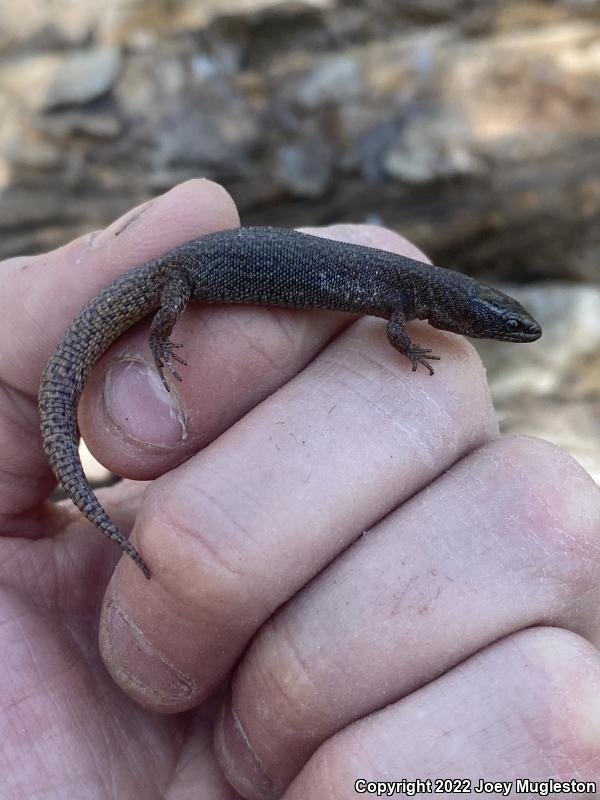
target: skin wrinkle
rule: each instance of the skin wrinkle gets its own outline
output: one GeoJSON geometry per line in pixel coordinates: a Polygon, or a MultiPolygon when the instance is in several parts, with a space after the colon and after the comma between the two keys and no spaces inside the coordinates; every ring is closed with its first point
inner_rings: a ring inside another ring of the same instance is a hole
{"type": "MultiPolygon", "coordinates": [[[[233,490],[236,497],[243,498],[251,503],[252,507],[260,510],[265,516],[269,524],[275,525],[278,520],[274,516],[270,507],[261,501],[260,496],[245,489],[244,485],[237,482],[229,478],[229,473],[223,472],[207,463],[202,465],[202,472],[214,475],[221,481],[227,490],[233,490]]],[[[244,540],[251,536],[251,532],[245,528],[240,524],[236,524],[236,528],[240,530],[244,533],[244,540]]],[[[193,491],[197,491],[196,477],[191,480],[193,491]]],[[[244,513],[247,505],[241,504],[244,508],[244,513]]]]}
{"type": "Polygon", "coordinates": [[[26,612],[20,617],[12,621],[17,627],[21,635],[20,640],[27,651],[29,655],[30,661],[34,668],[36,676],[36,690],[27,695],[22,695],[22,700],[26,697],[32,697],[40,693],[40,689],[46,688],[49,684],[49,679],[56,676],[48,673],[47,667],[41,671],[38,665],[38,652],[32,647],[21,617],[29,616],[26,612]]]}
{"type": "MultiPolygon", "coordinates": [[[[40,541],[39,546],[45,548],[48,554],[47,559],[52,565],[39,571],[41,575],[26,575],[23,584],[28,586],[28,591],[36,603],[43,603],[46,597],[51,597],[53,603],[63,614],[72,613],[75,606],[80,607],[81,598],[90,594],[90,590],[106,580],[106,567],[102,570],[95,569],[90,580],[75,590],[67,586],[67,582],[59,579],[58,574],[58,567],[54,553],[55,548],[48,548],[46,542],[40,541]]],[[[61,567],[65,575],[77,574],[81,566],[81,522],[73,518],[70,524],[55,537],[54,541],[61,538],[64,551],[61,558],[62,562],[61,567]]],[[[92,592],[87,610],[91,612],[97,610],[98,602],[92,592]]],[[[71,509],[64,509],[70,516],[74,516],[71,509]]],[[[88,546],[92,544],[86,542],[84,546],[88,546]]]]}
{"type": "MultiPolygon", "coordinates": [[[[24,466],[15,468],[0,466],[0,484],[2,482],[10,488],[10,497],[4,497],[4,493],[1,494],[3,505],[12,499],[13,503],[28,491],[36,491],[51,488],[55,481],[47,474],[33,475],[27,472],[24,466]]],[[[30,503],[24,503],[10,509],[7,509],[0,514],[0,519],[11,520],[30,510],[30,503]]],[[[29,516],[32,525],[36,518],[36,512],[32,511],[29,516]]],[[[1,458],[6,458],[7,454],[5,450],[1,458]]]]}
{"type": "MultiPolygon", "coordinates": [[[[305,472],[306,466],[305,466],[307,458],[310,466],[311,454],[309,451],[304,459],[300,461],[296,467],[294,464],[294,474],[298,474],[298,480],[302,483],[306,483],[307,477],[307,473],[305,472]]],[[[354,468],[352,475],[353,475],[352,479],[355,486],[360,485],[355,482],[359,476],[355,475],[356,470],[354,468]]],[[[378,446],[373,442],[372,447],[376,452],[380,452],[378,446]]],[[[368,482],[363,479],[358,483],[364,483],[367,490],[368,490],[368,482]]],[[[364,524],[371,524],[372,518],[370,520],[366,520],[364,524]]],[[[309,471],[308,476],[312,473],[308,466],[309,471]]],[[[368,445],[372,445],[369,441],[368,445]]]]}
{"type": "MultiPolygon", "coordinates": [[[[413,387],[400,381],[401,375],[387,364],[369,355],[365,349],[355,348],[347,351],[351,356],[358,356],[358,361],[347,361],[341,362],[331,358],[331,370],[339,369],[347,372],[354,377],[358,377],[371,391],[371,395],[366,393],[357,395],[363,399],[380,396],[371,386],[369,375],[377,374],[381,379],[391,383],[396,387],[401,387],[412,400],[412,391],[413,387]],[[375,367],[375,371],[367,373],[366,367],[375,367]]],[[[351,391],[356,385],[349,382],[344,384],[344,388],[351,391]]],[[[363,348],[365,342],[361,342],[363,348]]]]}
{"type": "MultiPolygon", "coordinates": [[[[23,725],[21,719],[16,715],[8,713],[3,714],[2,726],[3,740],[3,753],[6,757],[5,762],[10,766],[14,765],[14,770],[6,770],[5,780],[10,789],[15,787],[11,777],[24,775],[27,774],[28,761],[30,758],[29,753],[34,749],[34,740],[31,728],[23,725]],[[25,737],[27,746],[23,751],[22,755],[16,754],[10,743],[20,741],[25,737]]],[[[10,702],[6,706],[7,712],[11,711],[14,703],[10,702]]]]}
{"type": "MultiPolygon", "coordinates": [[[[279,670],[271,669],[265,664],[259,664],[258,669],[269,687],[269,693],[278,696],[282,702],[282,707],[289,710],[289,715],[279,712],[278,717],[294,720],[299,716],[295,710],[299,709],[302,715],[305,706],[301,701],[301,693],[293,691],[308,685],[313,689],[313,697],[318,697],[317,685],[312,680],[308,663],[302,656],[292,637],[286,635],[286,628],[285,621],[279,620],[267,622],[263,636],[277,638],[283,634],[283,642],[277,646],[277,650],[286,649],[286,676],[278,677],[279,670]],[[289,654],[293,657],[293,663],[290,667],[289,654]]],[[[258,717],[260,721],[270,722],[271,711],[254,705],[253,710],[258,712],[258,717]],[[265,712],[264,716],[260,716],[261,709],[265,712]]],[[[241,725],[240,710],[238,706],[237,715],[241,725]]],[[[264,732],[267,739],[269,735],[268,730],[264,732]]]]}
{"type": "MultiPolygon", "coordinates": [[[[14,591],[23,586],[27,586],[29,581],[33,579],[34,584],[37,584],[37,574],[32,575],[30,566],[28,562],[27,553],[32,542],[27,540],[23,541],[16,538],[9,537],[9,540],[1,542],[3,547],[10,546],[10,551],[8,556],[4,558],[0,567],[2,577],[0,581],[0,589],[14,591]],[[24,559],[23,555],[24,551],[26,555],[24,559]]],[[[38,586],[38,592],[41,597],[42,592],[42,588],[38,586]]],[[[34,592],[32,599],[35,602],[37,598],[34,592]]]]}
{"type": "MultiPolygon", "coordinates": [[[[171,771],[177,762],[177,758],[171,752],[171,747],[163,745],[163,753],[155,758],[137,756],[137,752],[123,730],[123,734],[120,738],[121,743],[118,762],[113,754],[114,761],[120,768],[123,754],[129,753],[129,762],[134,765],[131,781],[133,791],[137,791],[140,787],[144,786],[144,795],[153,788],[159,798],[164,797],[161,784],[168,783],[166,778],[161,780],[157,770],[164,767],[163,761],[167,760],[173,764],[171,771]],[[148,775],[152,782],[152,787],[147,786],[148,775]]],[[[114,784],[115,788],[114,798],[119,800],[122,796],[117,787],[116,777],[117,769],[109,771],[115,778],[114,784]]],[[[153,752],[157,752],[158,748],[152,747],[153,752]]]]}
{"type": "Polygon", "coordinates": [[[268,320],[269,328],[262,337],[253,335],[244,328],[237,314],[231,315],[236,322],[236,330],[245,334],[245,340],[251,351],[259,355],[265,365],[279,373],[286,367],[289,357],[289,351],[294,352],[302,342],[304,332],[298,329],[298,319],[302,313],[295,309],[288,309],[284,312],[280,309],[266,306],[262,309],[268,313],[261,315],[260,327],[263,328],[264,322],[268,320]],[[278,343],[272,353],[268,351],[274,340],[278,343]],[[265,341],[269,341],[269,347],[264,346],[265,341]]]}
{"type": "MultiPolygon", "coordinates": [[[[269,347],[271,343],[270,335],[264,338],[269,340],[269,346],[265,346],[262,340],[251,332],[243,325],[239,314],[231,314],[231,318],[235,326],[238,335],[241,334],[248,349],[251,353],[260,357],[261,365],[256,366],[257,371],[264,371],[264,366],[268,367],[267,371],[273,371],[280,373],[285,364],[280,363],[285,361],[284,357],[285,349],[285,341],[275,349],[273,353],[269,353],[269,347]],[[275,350],[281,349],[281,355],[278,359],[275,350]]],[[[273,324],[275,321],[271,315],[265,315],[276,332],[280,330],[283,334],[282,326],[273,324]]],[[[261,320],[261,325],[267,320],[261,320]]]]}
{"type": "MultiPolygon", "coordinates": [[[[351,357],[358,356],[361,362],[370,367],[374,366],[379,374],[392,379],[397,383],[403,378],[404,373],[399,369],[397,364],[392,365],[390,357],[387,352],[383,353],[378,346],[372,348],[373,341],[367,342],[366,337],[373,339],[374,329],[383,327],[378,321],[364,320],[360,319],[351,326],[350,331],[342,332],[344,349],[348,363],[351,357]]],[[[412,388],[408,382],[407,387],[412,388]]]]}
{"type": "Polygon", "coordinates": [[[46,703],[44,711],[47,718],[54,722],[45,728],[39,730],[39,736],[34,739],[34,745],[33,749],[38,755],[38,759],[47,763],[46,754],[46,744],[48,739],[54,738],[54,726],[58,727],[57,723],[63,716],[64,712],[64,708],[61,702],[60,703],[56,688],[47,687],[50,689],[45,692],[46,703]],[[47,707],[52,705],[52,708],[47,707]]]}
{"type": "MultiPolygon", "coordinates": [[[[396,404],[396,408],[393,413],[383,411],[380,407],[379,401],[382,396],[381,392],[385,385],[381,382],[377,383],[378,391],[374,392],[373,383],[366,376],[364,371],[347,363],[331,363],[332,368],[328,375],[329,379],[333,384],[332,398],[338,396],[338,387],[342,389],[344,394],[351,398],[358,397],[369,410],[380,414],[396,428],[400,431],[400,441],[404,444],[406,436],[413,433],[413,426],[408,423],[403,424],[396,416],[398,408],[398,393],[390,392],[396,404]],[[363,391],[360,387],[360,383],[367,383],[367,391],[363,391]],[[345,378],[346,373],[350,375],[349,380],[345,378]]],[[[402,385],[402,389],[406,394],[406,399],[402,405],[408,406],[412,404],[413,397],[411,393],[412,389],[402,385]]],[[[397,380],[394,380],[394,387],[398,387],[397,380]]],[[[326,386],[318,393],[322,395],[322,390],[327,390],[326,386]]],[[[313,391],[318,392],[317,386],[313,391]]]]}
{"type": "MultiPolygon", "coordinates": [[[[162,525],[159,520],[159,525],[170,531],[169,535],[177,537],[181,533],[192,541],[194,550],[200,548],[204,556],[195,560],[203,564],[203,571],[207,570],[206,555],[210,556],[211,573],[218,566],[220,576],[212,575],[212,582],[221,583],[226,576],[229,582],[233,577],[235,585],[240,578],[247,580],[252,573],[247,570],[235,565],[233,559],[227,557],[229,551],[220,544],[220,537],[202,535],[200,531],[208,529],[207,523],[194,524],[194,520],[181,513],[182,509],[175,504],[160,504],[160,514],[165,521],[162,525]],[[178,533],[172,533],[173,526],[178,533]],[[177,515],[173,516],[174,510],[177,515]]],[[[194,483],[195,502],[202,497],[210,511],[218,511],[218,520],[210,522],[210,529],[216,531],[222,527],[222,520],[239,533],[242,541],[250,536],[250,531],[230,513],[223,501],[208,493],[204,487],[194,483]]]]}
{"type": "Polygon", "coordinates": [[[0,381],[0,406],[2,410],[2,419],[0,432],[7,430],[13,431],[16,427],[17,433],[28,439],[26,440],[38,441],[38,415],[35,400],[5,381],[0,381]]]}
{"type": "MultiPolygon", "coordinates": [[[[101,765],[101,758],[110,758],[109,738],[106,731],[104,716],[99,714],[99,726],[94,728],[94,733],[92,737],[88,734],[88,725],[83,717],[75,717],[74,722],[76,737],[79,749],[84,741],[88,744],[85,748],[87,755],[85,762],[86,772],[91,768],[93,774],[88,777],[89,782],[94,778],[105,790],[110,791],[111,781],[113,770],[101,765]]],[[[117,796],[111,792],[110,796],[117,796]]]]}
{"type": "MultiPolygon", "coordinates": [[[[24,354],[12,349],[7,349],[0,356],[0,362],[2,366],[0,385],[21,393],[25,395],[29,394],[28,390],[21,385],[19,379],[19,368],[24,361],[28,361],[30,357],[29,353],[24,354]],[[7,375],[14,375],[15,379],[12,380],[5,377],[7,375]]],[[[35,310],[30,311],[24,310],[22,325],[27,325],[27,330],[32,336],[33,342],[39,342],[46,341],[48,336],[48,324],[46,319],[43,315],[36,317],[35,310]]],[[[27,290],[23,290],[23,297],[27,297],[27,290]]],[[[35,402],[30,398],[26,398],[29,403],[35,402]]],[[[35,345],[31,350],[36,351],[35,345]]]]}
{"type": "MultiPolygon", "coordinates": [[[[559,526],[557,515],[554,511],[554,507],[538,489],[536,483],[532,483],[528,471],[523,468],[518,458],[514,457],[510,459],[510,469],[519,476],[519,481],[522,485],[527,486],[528,496],[533,497],[536,503],[543,511],[544,516],[549,520],[556,524],[552,527],[547,525],[543,526],[545,530],[559,531],[561,538],[565,537],[570,538],[572,542],[576,542],[575,537],[570,536],[561,524],[559,526]]],[[[535,537],[537,545],[546,555],[550,555],[551,552],[546,544],[546,538],[535,537]]],[[[584,551],[581,547],[581,556],[584,551]]],[[[535,507],[532,503],[532,509],[535,507]]],[[[558,537],[556,541],[558,544],[558,537]]]]}
{"type": "MultiPolygon", "coordinates": [[[[357,738],[352,736],[354,726],[350,726],[345,736],[349,741],[341,754],[330,742],[335,742],[335,738],[326,742],[319,748],[314,757],[316,766],[311,766],[311,771],[316,774],[317,780],[312,782],[320,787],[323,780],[323,770],[329,776],[332,792],[331,797],[335,800],[345,800],[347,794],[338,794],[338,790],[344,792],[345,782],[339,778],[350,772],[358,777],[365,774],[380,775],[381,771],[376,761],[370,755],[367,749],[357,738]],[[348,754],[351,754],[351,759],[348,759],[348,754]]],[[[375,752],[377,748],[373,748],[375,752]]]]}
{"type": "Polygon", "coordinates": [[[444,464],[448,466],[470,450],[469,443],[461,424],[460,432],[450,414],[440,402],[431,394],[426,399],[429,417],[435,421],[435,426],[425,426],[419,438],[413,428],[414,445],[415,451],[425,456],[424,463],[428,468],[433,470],[436,464],[444,464]],[[440,453],[443,447],[445,458],[440,460],[440,453]]]}
{"type": "MultiPolygon", "coordinates": [[[[281,353],[281,358],[269,353],[269,349],[262,345],[262,341],[271,341],[271,337],[267,335],[255,336],[248,332],[238,319],[238,314],[231,315],[236,321],[238,331],[242,332],[252,351],[260,355],[264,363],[279,374],[284,371],[289,360],[289,351],[294,352],[300,348],[310,330],[309,320],[305,318],[306,312],[301,309],[281,309],[276,307],[264,306],[261,310],[266,311],[270,323],[274,323],[275,333],[281,332],[283,336],[283,346],[278,345],[277,351],[281,353]],[[298,320],[302,320],[303,329],[299,330],[298,320]]],[[[326,339],[319,339],[319,349],[301,362],[298,366],[296,375],[315,362],[323,352],[346,328],[339,330],[332,331],[326,339]]],[[[287,381],[293,380],[293,376],[288,376],[287,381]]],[[[261,328],[264,324],[264,319],[261,319],[261,328]]],[[[320,312],[310,312],[312,316],[320,312]]],[[[348,325],[353,322],[350,318],[348,325]]]]}
{"type": "MultiPolygon", "coordinates": [[[[280,522],[277,517],[273,514],[272,507],[262,502],[259,495],[246,490],[243,485],[229,480],[229,475],[207,464],[202,466],[203,472],[211,474],[222,480],[226,487],[233,490],[237,498],[243,498],[251,504],[253,508],[260,510],[263,513],[268,524],[263,524],[263,528],[270,525],[274,528],[279,527],[280,522]]],[[[250,542],[261,544],[262,536],[257,540],[252,537],[251,530],[246,529],[239,525],[236,527],[244,533],[243,541],[252,541],[250,542]]],[[[245,516],[251,516],[246,513],[247,506],[243,503],[239,506],[243,507],[245,516]]],[[[195,492],[196,482],[194,478],[193,483],[195,492]]]]}
{"type": "MultiPolygon", "coordinates": [[[[18,524],[23,527],[22,515],[28,511],[30,506],[26,499],[28,492],[51,488],[53,481],[46,475],[32,476],[24,471],[0,466],[0,483],[8,487],[11,491],[7,493],[1,492],[0,497],[3,505],[7,505],[12,500],[13,507],[0,514],[0,536],[13,536],[22,534],[16,526],[18,524]],[[23,502],[16,503],[21,497],[23,497],[23,502]]],[[[26,522],[26,529],[31,529],[39,526],[40,521],[33,513],[26,522]]]]}

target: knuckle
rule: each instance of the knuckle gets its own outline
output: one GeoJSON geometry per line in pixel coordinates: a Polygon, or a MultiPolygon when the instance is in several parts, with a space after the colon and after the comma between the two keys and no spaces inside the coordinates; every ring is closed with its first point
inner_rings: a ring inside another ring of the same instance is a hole
{"type": "Polygon", "coordinates": [[[580,597],[595,586],[597,569],[600,562],[600,540],[597,533],[600,528],[600,491],[586,472],[571,456],[553,445],[540,439],[514,436],[495,441],[487,450],[493,455],[495,471],[510,483],[510,514],[523,526],[523,535],[531,537],[537,554],[536,569],[540,575],[555,581],[562,601],[580,597]]]}
{"type": "Polygon", "coordinates": [[[313,659],[307,659],[298,645],[296,633],[275,617],[264,625],[241,664],[233,681],[239,709],[243,709],[244,729],[249,739],[260,753],[262,763],[271,766],[270,774],[278,776],[277,783],[283,786],[295,776],[329,734],[331,695],[326,692],[319,681],[318,668],[313,659]]]}
{"type": "Polygon", "coordinates": [[[512,636],[512,644],[518,649],[521,663],[528,668],[520,670],[521,687],[531,699],[531,705],[523,704],[518,713],[523,715],[525,724],[532,738],[532,745],[552,756],[554,764],[564,778],[571,777],[574,770],[581,769],[584,774],[592,768],[597,772],[600,765],[600,660],[596,647],[575,633],[559,628],[533,628],[512,636]]]}
{"type": "Polygon", "coordinates": [[[244,516],[235,514],[235,504],[229,503],[210,481],[187,480],[179,470],[176,481],[168,475],[150,485],[145,494],[139,517],[138,541],[142,541],[144,554],[149,562],[166,564],[172,591],[181,598],[200,598],[203,605],[219,609],[222,615],[229,607],[232,613],[239,613],[240,602],[247,606],[249,583],[256,580],[245,554],[244,547],[249,532],[244,528],[244,516]]]}
{"type": "Polygon", "coordinates": [[[254,694],[269,699],[269,713],[271,721],[280,720],[276,725],[288,730],[292,720],[294,725],[294,737],[296,741],[303,739],[308,732],[314,730],[315,721],[321,716],[324,701],[314,675],[315,665],[304,657],[302,650],[297,641],[297,632],[285,623],[284,614],[280,614],[269,621],[262,629],[253,649],[256,660],[252,673],[260,677],[262,684],[261,691],[254,694]]]}

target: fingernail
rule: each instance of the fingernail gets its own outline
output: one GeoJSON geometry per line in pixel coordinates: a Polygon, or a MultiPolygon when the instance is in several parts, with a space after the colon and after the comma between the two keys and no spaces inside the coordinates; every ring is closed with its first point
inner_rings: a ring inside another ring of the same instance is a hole
{"type": "Polygon", "coordinates": [[[192,697],[195,691],[194,682],[187,676],[168,663],[141,631],[128,617],[117,601],[111,600],[106,608],[102,621],[101,634],[101,645],[103,653],[113,673],[120,683],[143,695],[149,695],[163,703],[179,703],[192,697]]]}
{"type": "Polygon", "coordinates": [[[252,796],[259,796],[267,798],[274,796],[274,787],[273,782],[266,774],[252,749],[238,717],[233,708],[230,691],[225,699],[217,732],[220,755],[223,760],[227,778],[237,790],[243,792],[252,792],[252,796]]]}
{"type": "Polygon", "coordinates": [[[135,440],[161,447],[172,447],[184,440],[187,435],[187,416],[180,404],[176,392],[166,392],[155,369],[140,359],[128,358],[117,361],[110,369],[107,374],[104,387],[104,402],[108,415],[117,426],[135,440]]]}

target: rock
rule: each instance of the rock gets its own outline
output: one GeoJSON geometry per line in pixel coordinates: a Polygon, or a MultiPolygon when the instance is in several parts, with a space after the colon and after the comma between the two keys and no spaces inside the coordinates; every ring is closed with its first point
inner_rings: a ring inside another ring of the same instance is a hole
{"type": "Polygon", "coordinates": [[[532,344],[519,345],[481,340],[475,343],[487,368],[492,393],[503,431],[507,433],[529,433],[551,441],[572,453],[600,484],[600,412],[600,287],[595,285],[550,284],[525,287],[502,287],[526,306],[543,327],[542,339],[532,344]]]}
{"type": "Polygon", "coordinates": [[[258,141],[259,134],[253,115],[242,98],[231,95],[227,103],[216,102],[209,94],[201,93],[200,103],[197,92],[190,95],[185,95],[174,104],[168,104],[157,123],[156,138],[158,148],[156,155],[162,166],[192,164],[203,172],[217,168],[233,175],[237,174],[258,141]]]}
{"type": "Polygon", "coordinates": [[[118,49],[107,47],[81,51],[76,51],[68,55],[54,53],[31,56],[11,60],[0,68],[0,89],[12,95],[16,106],[22,105],[33,112],[46,112],[59,107],[84,105],[105,94],[112,86],[121,66],[121,57],[118,49]]]}
{"type": "Polygon", "coordinates": [[[81,135],[98,139],[105,139],[109,140],[117,138],[122,132],[122,122],[116,114],[102,111],[94,113],[77,110],[66,110],[60,113],[39,117],[36,124],[36,129],[46,134],[51,139],[67,139],[81,135]]]}
{"type": "Polygon", "coordinates": [[[479,162],[466,143],[467,139],[462,120],[455,120],[455,125],[446,117],[436,119],[434,116],[418,115],[406,124],[382,155],[382,173],[391,178],[410,184],[426,184],[438,179],[443,179],[474,174],[479,170],[479,162]]]}
{"type": "Polygon", "coordinates": [[[296,76],[288,92],[291,99],[305,109],[310,110],[316,110],[329,103],[339,104],[345,100],[357,101],[364,93],[364,86],[361,75],[361,69],[357,59],[349,56],[335,56],[320,60],[300,76],[296,76]]]}
{"type": "Polygon", "coordinates": [[[295,196],[307,198],[322,196],[326,191],[332,178],[334,158],[332,147],[323,139],[317,137],[299,144],[283,146],[277,151],[277,175],[279,183],[295,196]]]}
{"type": "Polygon", "coordinates": [[[206,29],[217,19],[240,16],[251,17],[270,10],[277,12],[281,6],[293,6],[297,9],[309,8],[322,9],[332,8],[337,4],[332,0],[302,0],[292,3],[275,0],[203,0],[199,3],[195,0],[151,0],[126,0],[114,1],[107,6],[99,25],[101,40],[113,43],[133,42],[141,45],[177,31],[206,29]]]}
{"type": "Polygon", "coordinates": [[[105,47],[74,53],[57,65],[47,92],[42,108],[46,111],[63,106],[78,106],[86,104],[100,97],[110,90],[121,66],[121,54],[117,48],[109,47],[105,47]]]}
{"type": "Polygon", "coordinates": [[[0,4],[0,48],[14,49],[20,53],[30,45],[37,46],[45,46],[51,42],[74,45],[81,44],[92,34],[107,6],[107,3],[77,2],[70,0],[54,0],[54,2],[38,2],[38,0],[22,0],[18,3],[7,1],[0,4]]]}

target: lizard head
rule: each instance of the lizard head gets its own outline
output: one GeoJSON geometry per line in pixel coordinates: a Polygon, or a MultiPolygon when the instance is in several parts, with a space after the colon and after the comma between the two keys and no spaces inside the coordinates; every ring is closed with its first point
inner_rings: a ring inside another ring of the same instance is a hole
{"type": "Polygon", "coordinates": [[[486,338],[514,342],[531,342],[537,340],[542,334],[541,327],[523,306],[513,298],[496,289],[476,283],[476,290],[461,302],[453,315],[453,320],[438,320],[430,318],[429,321],[434,327],[438,327],[475,338],[486,338]]]}

